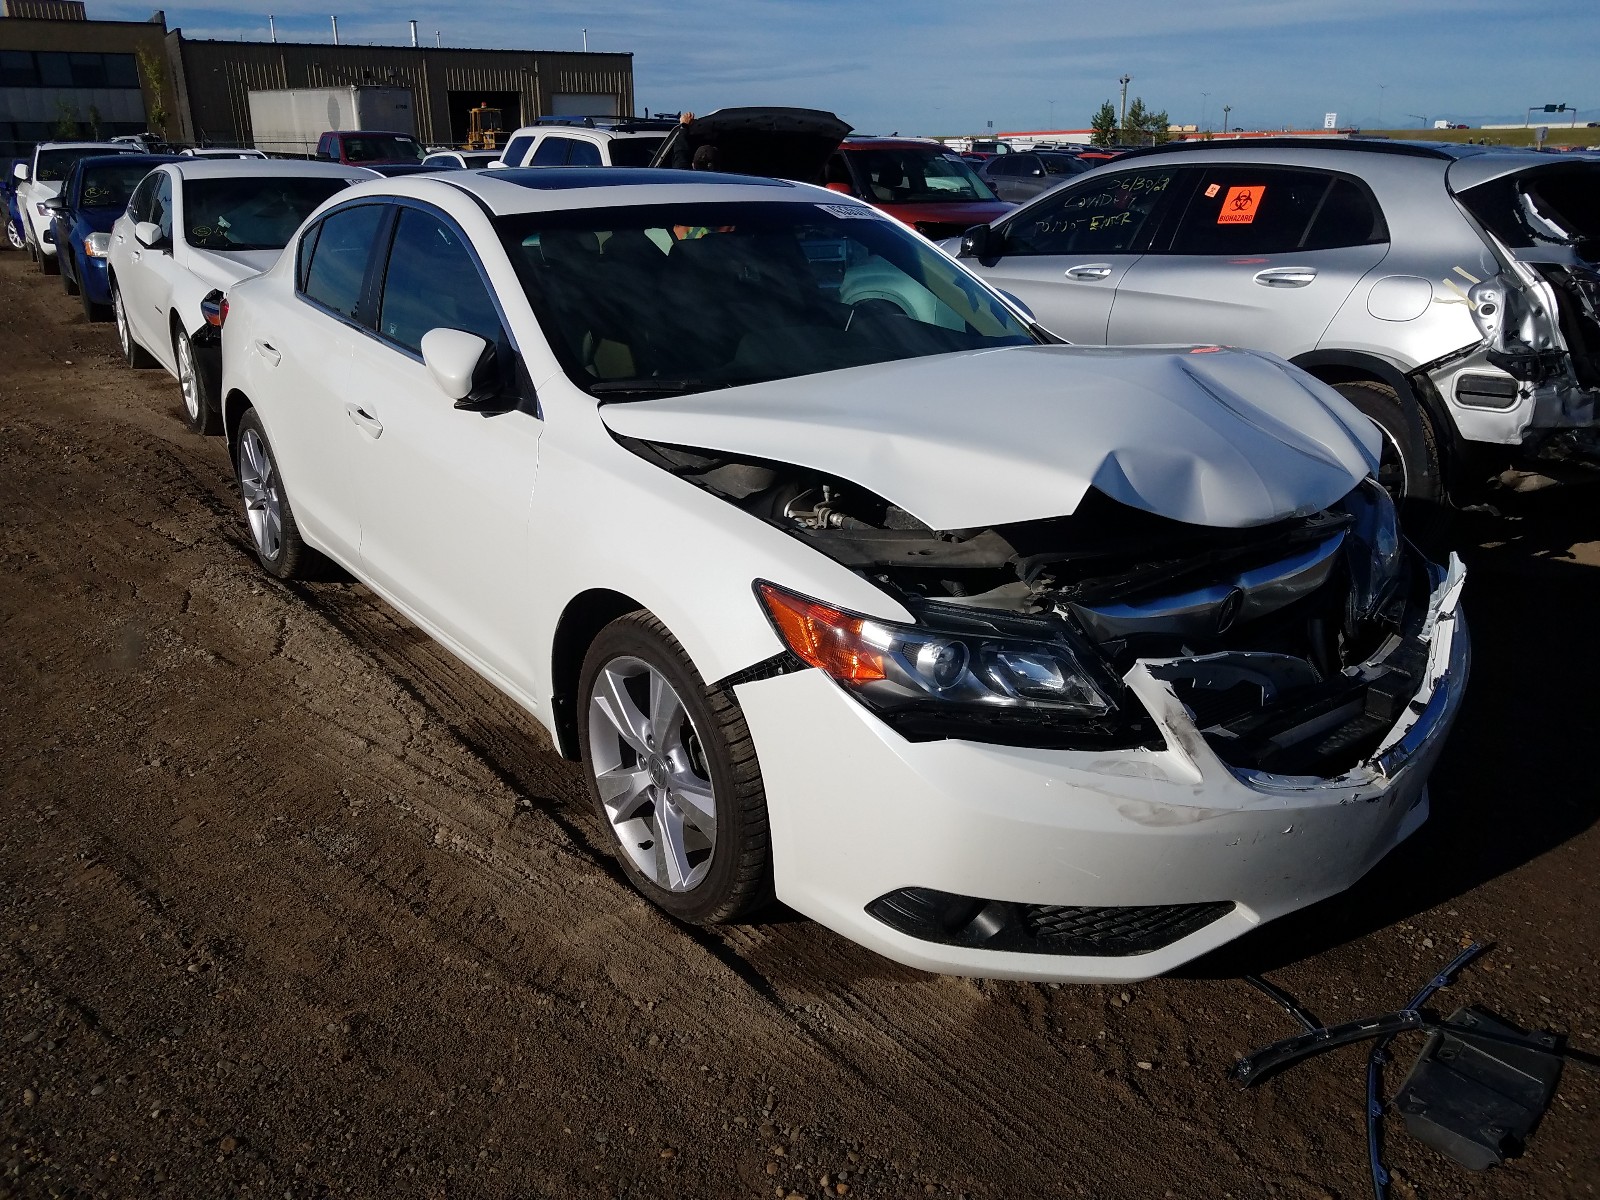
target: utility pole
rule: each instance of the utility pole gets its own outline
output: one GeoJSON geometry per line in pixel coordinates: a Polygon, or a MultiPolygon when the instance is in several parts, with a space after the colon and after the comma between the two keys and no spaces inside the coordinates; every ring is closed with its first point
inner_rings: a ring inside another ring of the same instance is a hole
{"type": "Polygon", "coordinates": [[[1405,114],[1409,117],[1419,120],[1421,128],[1427,128],[1429,120],[1429,116],[1418,114],[1405,114]]]}
{"type": "Polygon", "coordinates": [[[588,50],[587,43],[587,29],[583,28],[581,31],[582,35],[582,42],[583,50],[586,54],[588,50]]]}
{"type": "Polygon", "coordinates": [[[1222,109],[1224,116],[1224,123],[1222,132],[1225,134],[1229,131],[1229,117],[1231,113],[1231,104],[1225,104],[1222,109]]]}
{"type": "Polygon", "coordinates": [[[1056,101],[1054,100],[1047,101],[1049,108],[1049,124],[1052,131],[1054,130],[1054,117],[1053,112],[1056,101]]]}
{"type": "Polygon", "coordinates": [[[1121,90],[1121,111],[1119,117],[1119,129],[1125,128],[1126,122],[1127,100],[1127,89],[1132,77],[1125,73],[1119,79],[1121,90]]]}
{"type": "Polygon", "coordinates": [[[1205,120],[1209,95],[1209,92],[1202,92],[1202,107],[1199,128],[1200,133],[1205,131],[1205,120]]]}
{"type": "Polygon", "coordinates": [[[1382,118],[1384,94],[1388,84],[1379,84],[1380,96],[1378,108],[1378,119],[1377,123],[1380,130],[1383,126],[1383,118],[1382,118]]]}

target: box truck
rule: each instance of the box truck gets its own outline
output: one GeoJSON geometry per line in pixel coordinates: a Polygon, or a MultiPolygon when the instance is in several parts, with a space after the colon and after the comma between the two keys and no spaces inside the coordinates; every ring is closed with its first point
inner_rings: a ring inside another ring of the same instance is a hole
{"type": "Polygon", "coordinates": [[[329,131],[378,131],[416,135],[416,101],[411,88],[371,85],[353,85],[336,87],[253,90],[247,94],[254,146],[271,154],[311,157],[315,152],[322,134],[329,131]]]}

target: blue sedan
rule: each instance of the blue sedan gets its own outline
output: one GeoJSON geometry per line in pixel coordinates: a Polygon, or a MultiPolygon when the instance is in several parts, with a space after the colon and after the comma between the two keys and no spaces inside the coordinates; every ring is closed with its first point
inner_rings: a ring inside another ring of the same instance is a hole
{"type": "Polygon", "coordinates": [[[51,212],[64,290],[81,296],[86,318],[91,321],[109,319],[111,299],[106,264],[111,227],[124,211],[137,184],[157,165],[181,160],[169,155],[115,154],[82,158],[72,166],[58,196],[45,203],[51,212]]]}

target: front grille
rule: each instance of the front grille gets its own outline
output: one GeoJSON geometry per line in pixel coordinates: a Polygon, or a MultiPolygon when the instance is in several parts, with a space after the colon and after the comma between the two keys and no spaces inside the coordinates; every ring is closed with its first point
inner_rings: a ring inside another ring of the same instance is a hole
{"type": "Polygon", "coordinates": [[[1127,907],[1023,906],[1021,917],[1022,926],[1051,953],[1114,956],[1144,953],[1164,947],[1198,930],[1227,914],[1234,906],[1230,903],[1127,907]]]}
{"type": "Polygon", "coordinates": [[[1194,933],[1233,911],[1234,903],[1221,902],[1180,905],[1089,907],[1023,904],[969,897],[926,888],[902,888],[884,895],[867,906],[868,914],[901,932],[924,941],[996,951],[1093,957],[1120,957],[1153,952],[1194,933]]]}

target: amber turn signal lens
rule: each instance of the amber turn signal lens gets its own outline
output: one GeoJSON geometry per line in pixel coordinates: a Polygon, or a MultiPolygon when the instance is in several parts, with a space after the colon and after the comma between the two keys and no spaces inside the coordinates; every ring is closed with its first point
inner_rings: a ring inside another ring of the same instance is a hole
{"type": "Polygon", "coordinates": [[[757,589],[780,635],[791,651],[809,665],[820,669],[842,682],[867,683],[886,679],[883,654],[863,640],[863,620],[822,604],[786,593],[769,584],[761,583],[757,589]]]}

